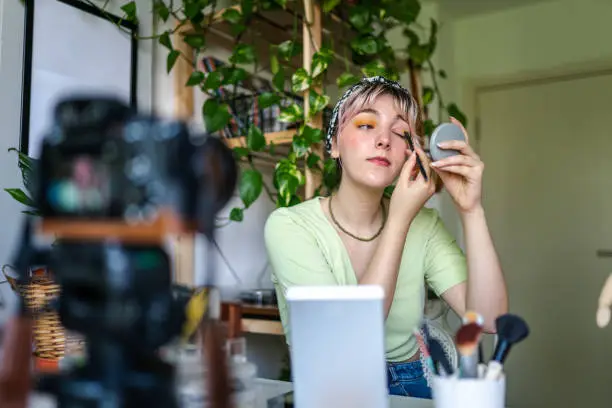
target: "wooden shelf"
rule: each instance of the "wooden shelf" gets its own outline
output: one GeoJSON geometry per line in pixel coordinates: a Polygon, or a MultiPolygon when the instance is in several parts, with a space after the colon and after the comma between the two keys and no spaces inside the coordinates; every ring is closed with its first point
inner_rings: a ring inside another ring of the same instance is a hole
{"type": "MultiPolygon", "coordinates": [[[[295,37],[304,44],[304,36],[302,26],[304,18],[301,1],[287,4],[286,10],[254,10],[253,19],[250,23],[244,36],[245,40],[249,39],[254,47],[259,59],[259,65],[268,66],[270,59],[270,45],[276,45],[295,37]],[[294,18],[298,19],[298,28],[294,34],[294,18]]],[[[325,20],[322,25],[323,41],[331,43],[331,50],[343,50],[356,35],[343,21],[336,16],[331,14],[323,16],[325,20]]],[[[230,8],[240,11],[241,7],[236,5],[215,12],[212,18],[212,23],[209,29],[208,36],[213,36],[213,42],[224,48],[232,50],[236,36],[231,32],[231,25],[223,20],[223,13],[230,8]]],[[[330,78],[335,79],[348,70],[354,74],[360,76],[360,69],[344,57],[341,51],[334,53],[335,58],[328,68],[326,75],[330,78]]],[[[298,55],[288,62],[291,67],[295,69],[303,67],[302,55],[298,55]]]]}
{"type": "MultiPolygon", "coordinates": [[[[275,145],[288,144],[292,143],[294,134],[295,135],[297,130],[284,130],[286,131],[273,132],[264,134],[265,139],[268,146],[272,141],[275,145]]],[[[241,147],[246,146],[246,137],[237,137],[235,138],[225,138],[224,140],[227,146],[231,148],[237,147],[241,147]]]]}

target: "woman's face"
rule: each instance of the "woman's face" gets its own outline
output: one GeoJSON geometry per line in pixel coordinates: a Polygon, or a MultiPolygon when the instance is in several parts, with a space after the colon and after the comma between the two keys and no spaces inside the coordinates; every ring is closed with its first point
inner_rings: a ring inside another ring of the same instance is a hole
{"type": "Polygon", "coordinates": [[[391,184],[399,174],[407,158],[406,152],[407,144],[404,133],[410,131],[410,126],[406,121],[407,113],[399,111],[392,96],[384,94],[376,98],[372,104],[363,107],[348,118],[332,146],[331,157],[340,157],[342,165],[343,177],[348,176],[356,182],[369,187],[382,189],[391,184]]]}

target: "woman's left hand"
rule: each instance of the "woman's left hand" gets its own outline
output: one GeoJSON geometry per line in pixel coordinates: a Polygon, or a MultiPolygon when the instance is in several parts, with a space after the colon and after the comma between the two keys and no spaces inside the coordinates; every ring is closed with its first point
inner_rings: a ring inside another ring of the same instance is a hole
{"type": "Polygon", "coordinates": [[[456,119],[451,117],[451,122],[459,126],[462,130],[465,137],[465,141],[460,141],[456,140],[443,142],[439,145],[440,148],[458,150],[459,154],[432,162],[431,166],[441,179],[445,187],[457,206],[460,213],[467,213],[481,207],[482,176],[484,165],[480,158],[474,151],[469,144],[469,140],[467,132],[461,123],[456,119]]]}

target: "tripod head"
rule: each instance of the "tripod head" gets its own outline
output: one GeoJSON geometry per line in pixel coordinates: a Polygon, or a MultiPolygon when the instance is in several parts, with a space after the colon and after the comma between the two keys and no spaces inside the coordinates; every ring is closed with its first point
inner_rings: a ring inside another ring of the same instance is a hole
{"type": "MultiPolygon", "coordinates": [[[[223,142],[209,135],[192,133],[184,123],[139,114],[116,99],[75,97],[60,101],[55,109],[53,125],[44,137],[39,161],[34,173],[34,198],[41,216],[39,220],[27,219],[16,260],[16,268],[24,275],[33,260],[45,260],[61,290],[56,305],[63,327],[83,336],[86,344],[86,363],[76,369],[39,378],[38,389],[56,395],[59,408],[104,407],[176,407],[174,367],[161,359],[159,350],[178,336],[184,323],[186,299],[173,290],[171,260],[163,245],[168,238],[177,234],[203,233],[209,239],[213,237],[215,214],[227,204],[235,188],[238,171],[232,152],[223,142]],[[34,247],[34,237],[53,236],[55,243],[42,251],[34,247]]],[[[208,271],[208,285],[214,285],[214,271],[208,271]]],[[[222,353],[221,348],[208,354],[222,353]]]]}

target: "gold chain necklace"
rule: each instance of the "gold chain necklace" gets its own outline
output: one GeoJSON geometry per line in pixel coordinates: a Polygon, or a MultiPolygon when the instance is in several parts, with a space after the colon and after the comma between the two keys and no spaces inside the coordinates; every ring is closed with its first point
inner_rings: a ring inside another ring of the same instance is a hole
{"type": "Polygon", "coordinates": [[[371,241],[377,238],[381,233],[386,223],[387,216],[385,207],[381,199],[381,207],[383,218],[382,224],[380,228],[373,236],[369,238],[365,238],[359,237],[351,233],[341,226],[334,216],[331,203],[332,201],[332,196],[330,195],[328,202],[328,206],[330,215],[335,225],[343,232],[353,238],[360,241],[367,242],[371,241]]]}

